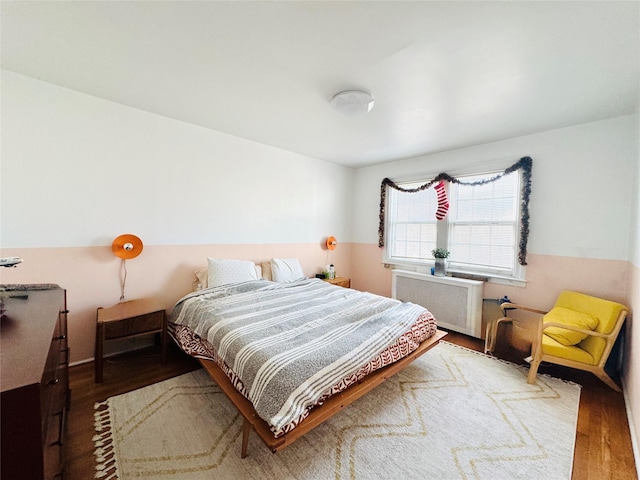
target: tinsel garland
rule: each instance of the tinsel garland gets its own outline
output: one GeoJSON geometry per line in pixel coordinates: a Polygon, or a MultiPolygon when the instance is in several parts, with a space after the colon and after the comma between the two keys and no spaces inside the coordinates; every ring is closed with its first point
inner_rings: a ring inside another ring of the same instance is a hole
{"type": "Polygon", "coordinates": [[[519,261],[520,265],[527,265],[526,259],[529,230],[529,202],[531,190],[531,181],[532,159],[529,157],[523,157],[502,172],[491,178],[473,182],[465,182],[446,173],[440,173],[435,178],[416,188],[409,189],[401,187],[388,178],[383,179],[381,186],[379,224],[379,248],[384,247],[384,227],[385,221],[386,187],[388,186],[396,190],[407,193],[416,193],[428,189],[436,183],[442,180],[463,185],[474,186],[483,185],[497,180],[509,174],[521,169],[523,173],[523,183],[521,189],[521,208],[519,254],[519,261]]]}

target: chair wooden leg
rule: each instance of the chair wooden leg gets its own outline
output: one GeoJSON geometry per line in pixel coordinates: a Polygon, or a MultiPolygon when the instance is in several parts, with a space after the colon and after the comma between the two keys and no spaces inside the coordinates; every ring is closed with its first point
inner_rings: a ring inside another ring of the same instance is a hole
{"type": "Polygon", "coordinates": [[[540,359],[536,359],[535,357],[531,359],[530,368],[528,376],[527,383],[532,384],[536,382],[537,373],[539,366],[541,362],[540,359]]]}
{"type": "Polygon", "coordinates": [[[485,346],[484,353],[486,354],[493,353],[496,344],[497,338],[497,334],[500,323],[512,323],[512,319],[507,317],[503,317],[491,322],[487,326],[485,342],[485,346]]]}
{"type": "Polygon", "coordinates": [[[622,390],[610,376],[609,376],[604,370],[600,371],[593,372],[598,378],[615,391],[618,392],[622,392],[622,390]]]}
{"type": "Polygon", "coordinates": [[[495,345],[495,337],[494,333],[495,325],[496,321],[492,321],[487,324],[485,336],[485,342],[484,353],[487,354],[492,353],[495,345]]]}

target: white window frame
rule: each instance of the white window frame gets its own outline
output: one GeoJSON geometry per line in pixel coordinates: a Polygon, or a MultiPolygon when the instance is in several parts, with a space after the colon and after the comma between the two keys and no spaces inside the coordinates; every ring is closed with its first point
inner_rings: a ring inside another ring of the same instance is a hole
{"type": "MultiPolygon", "coordinates": [[[[519,249],[521,233],[521,227],[522,207],[520,199],[520,192],[522,191],[523,179],[522,171],[518,170],[509,175],[519,175],[516,220],[515,218],[514,266],[510,275],[498,269],[488,268],[459,268],[454,265],[448,266],[447,271],[453,274],[474,275],[487,278],[489,282],[519,286],[526,286],[526,267],[519,263],[519,249]]],[[[428,273],[434,265],[434,259],[400,259],[396,257],[391,257],[390,253],[395,227],[391,219],[392,215],[388,214],[385,218],[385,245],[383,249],[382,262],[390,267],[428,273]]],[[[451,227],[449,221],[449,214],[444,220],[436,222],[437,230],[436,242],[438,247],[448,248],[449,231],[451,227]]],[[[486,167],[458,172],[453,176],[462,180],[467,176],[501,174],[505,169],[498,169],[485,166],[486,167]]],[[[417,179],[409,179],[396,183],[400,186],[422,184],[429,182],[423,178],[434,178],[437,174],[430,176],[424,175],[417,179]]],[[[392,202],[391,187],[387,187],[385,211],[391,213],[393,207],[392,202]]],[[[448,200],[452,201],[448,182],[445,182],[448,200]]]]}

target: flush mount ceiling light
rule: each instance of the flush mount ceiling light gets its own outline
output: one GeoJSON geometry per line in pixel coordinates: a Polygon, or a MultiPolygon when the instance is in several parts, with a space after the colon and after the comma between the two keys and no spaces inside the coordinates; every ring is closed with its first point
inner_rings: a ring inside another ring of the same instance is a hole
{"type": "Polygon", "coordinates": [[[365,115],[373,108],[374,100],[372,96],[367,92],[355,90],[341,92],[335,95],[331,101],[333,108],[348,117],[357,117],[365,115]]]}

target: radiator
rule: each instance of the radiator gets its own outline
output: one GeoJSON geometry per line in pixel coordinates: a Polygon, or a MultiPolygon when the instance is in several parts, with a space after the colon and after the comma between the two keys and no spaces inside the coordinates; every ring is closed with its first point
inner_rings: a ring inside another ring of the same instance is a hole
{"type": "Polygon", "coordinates": [[[439,327],[481,338],[482,334],[482,308],[483,282],[479,281],[448,277],[439,277],[422,273],[394,270],[392,274],[392,294],[393,298],[418,304],[428,309],[434,316],[439,327]]]}

